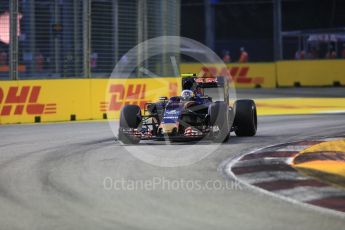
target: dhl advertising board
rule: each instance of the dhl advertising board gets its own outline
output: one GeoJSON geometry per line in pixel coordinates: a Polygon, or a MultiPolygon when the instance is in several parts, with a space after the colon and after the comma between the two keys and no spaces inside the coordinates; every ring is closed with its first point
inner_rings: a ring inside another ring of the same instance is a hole
{"type": "Polygon", "coordinates": [[[281,61],[277,62],[277,85],[280,86],[324,86],[341,85],[345,85],[345,60],[302,60],[300,61],[281,61]]]}
{"type": "MultiPolygon", "coordinates": [[[[161,96],[175,96],[181,92],[181,78],[147,78],[125,79],[75,79],[39,80],[0,81],[0,124],[25,123],[59,121],[102,119],[108,118],[115,119],[119,118],[121,108],[127,104],[138,104],[142,109],[145,103],[155,101],[161,96]]],[[[230,73],[237,88],[252,88],[256,87],[271,88],[278,86],[294,86],[298,85],[307,86],[345,85],[345,60],[323,60],[321,61],[282,61],[275,63],[257,63],[229,64],[220,68],[221,65],[181,64],[180,69],[181,73],[208,73],[212,75],[226,76],[230,73]]]]}
{"type": "Polygon", "coordinates": [[[170,97],[178,95],[181,90],[181,79],[172,77],[173,78],[149,78],[127,79],[113,79],[109,80],[95,79],[90,80],[91,82],[91,98],[92,116],[96,119],[102,118],[106,113],[108,118],[119,118],[121,108],[125,105],[132,104],[139,105],[143,110],[145,103],[157,101],[159,97],[163,96],[170,97]]]}
{"type": "Polygon", "coordinates": [[[214,76],[228,76],[228,72],[232,77],[236,88],[252,88],[259,87],[268,88],[272,88],[276,87],[276,71],[274,63],[254,63],[232,64],[228,64],[224,67],[220,67],[212,64],[208,65],[204,65],[197,63],[193,64],[181,64],[180,69],[181,73],[193,73],[208,72],[214,76]]]}
{"type": "Polygon", "coordinates": [[[81,79],[79,80],[50,80],[42,81],[38,80],[26,81],[16,81],[0,82],[0,120],[1,124],[14,123],[30,123],[40,121],[65,121],[69,120],[74,116],[80,119],[91,119],[90,113],[91,109],[88,101],[90,98],[90,81],[81,79]]]}
{"type": "Polygon", "coordinates": [[[119,118],[120,111],[122,106],[128,104],[137,104],[143,108],[145,103],[157,100],[161,96],[170,96],[177,95],[180,90],[180,78],[142,78],[140,79],[98,79],[44,80],[22,81],[0,81],[0,124],[27,123],[57,121],[83,120],[111,118],[119,118]]]}

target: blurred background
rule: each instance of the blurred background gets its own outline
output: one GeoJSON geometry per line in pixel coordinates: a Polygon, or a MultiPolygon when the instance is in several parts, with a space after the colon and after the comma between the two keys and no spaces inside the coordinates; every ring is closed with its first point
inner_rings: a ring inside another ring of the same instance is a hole
{"type": "MultiPolygon", "coordinates": [[[[115,65],[126,52],[142,41],[159,36],[168,35],[192,38],[210,47],[227,63],[250,62],[271,62],[279,60],[345,59],[345,1],[339,0],[148,0],[0,0],[0,80],[15,79],[72,78],[109,77],[115,65]]],[[[147,68],[162,76],[172,75],[158,66],[166,64],[164,58],[158,57],[146,63],[147,68]]],[[[182,56],[180,61],[184,63],[194,61],[182,56]]]]}
{"type": "Polygon", "coordinates": [[[244,0],[182,0],[181,5],[181,35],[186,36],[207,44],[215,50],[219,55],[223,55],[227,50],[231,57],[232,61],[238,61],[240,54],[240,47],[244,47],[250,56],[249,61],[254,62],[269,62],[282,59],[288,60],[295,59],[313,59],[336,58],[345,58],[344,53],[342,56],[343,45],[345,42],[345,1],[337,0],[244,0]],[[327,56],[327,52],[335,52],[334,56],[327,56]],[[302,53],[301,58],[296,55],[298,51],[302,53]],[[207,25],[206,19],[210,21],[207,25]]]}
{"type": "Polygon", "coordinates": [[[154,37],[165,35],[179,35],[180,27],[180,0],[174,0],[169,1],[153,0],[138,1],[134,0],[47,0],[0,0],[0,65],[1,79],[16,78],[63,78],[96,77],[109,77],[117,61],[129,50],[141,42],[154,37]],[[18,64],[18,75],[9,74],[11,63],[18,64]],[[17,36],[10,36],[10,30],[17,31],[17,36]]]}

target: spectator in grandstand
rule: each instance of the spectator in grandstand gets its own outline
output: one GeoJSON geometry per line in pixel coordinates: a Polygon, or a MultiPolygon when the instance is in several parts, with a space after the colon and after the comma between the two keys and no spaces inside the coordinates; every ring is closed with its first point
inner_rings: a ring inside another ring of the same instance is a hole
{"type": "Polygon", "coordinates": [[[300,51],[298,50],[296,51],[294,56],[295,60],[299,60],[300,58],[300,51]]]}
{"type": "Polygon", "coordinates": [[[341,58],[345,59],[345,43],[343,43],[342,48],[341,54],[341,58]]]}
{"type": "Polygon", "coordinates": [[[245,50],[244,46],[243,48],[242,46],[240,49],[240,57],[238,62],[243,63],[249,62],[248,61],[249,59],[248,54],[245,50]]]}
{"type": "Polygon", "coordinates": [[[97,65],[98,53],[94,52],[93,51],[90,57],[91,60],[90,61],[91,68],[95,69],[96,67],[97,69],[97,65]]]}
{"type": "Polygon", "coordinates": [[[65,56],[64,57],[64,62],[63,69],[64,77],[68,77],[73,76],[73,72],[74,68],[73,67],[74,61],[73,54],[71,52],[67,52],[65,56]]]}
{"type": "Polygon", "coordinates": [[[331,49],[330,48],[326,54],[325,58],[328,59],[336,59],[337,57],[336,51],[332,48],[331,49]]]}
{"type": "Polygon", "coordinates": [[[36,56],[35,54],[35,59],[36,71],[39,72],[43,72],[44,68],[44,65],[45,59],[43,55],[40,51],[37,51],[36,56]]]}
{"type": "Polygon", "coordinates": [[[4,66],[7,65],[8,57],[7,53],[5,51],[1,51],[0,54],[0,66],[4,66]]]}
{"type": "Polygon", "coordinates": [[[297,50],[295,54],[295,59],[298,60],[304,60],[305,58],[305,51],[303,50],[297,50]]]}
{"type": "Polygon", "coordinates": [[[329,45],[328,43],[327,50],[327,51],[325,55],[325,59],[333,59],[337,58],[337,54],[334,47],[335,47],[335,44],[331,43],[329,45]]]}
{"type": "Polygon", "coordinates": [[[316,47],[312,47],[310,52],[308,54],[308,59],[318,59],[319,57],[319,52],[317,48],[316,47]]]}
{"type": "Polygon", "coordinates": [[[224,50],[223,61],[226,63],[230,63],[231,62],[231,58],[230,53],[227,49],[225,52],[224,50]]]}

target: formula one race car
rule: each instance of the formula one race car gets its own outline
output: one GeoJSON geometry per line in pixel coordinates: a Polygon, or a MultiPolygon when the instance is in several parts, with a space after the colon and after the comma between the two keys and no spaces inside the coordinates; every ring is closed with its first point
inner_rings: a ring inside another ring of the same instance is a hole
{"type": "Polygon", "coordinates": [[[229,83],[227,77],[199,77],[195,74],[182,74],[182,91],[181,96],[175,96],[168,99],[167,97],[160,97],[158,103],[146,103],[143,116],[139,106],[135,105],[127,105],[123,107],[120,116],[120,122],[118,140],[125,144],[136,144],[143,140],[159,140],[182,141],[208,139],[217,142],[223,142],[228,140],[230,132],[234,131],[237,136],[255,136],[257,129],[257,119],[256,106],[253,100],[237,100],[231,107],[229,100],[229,83]]]}

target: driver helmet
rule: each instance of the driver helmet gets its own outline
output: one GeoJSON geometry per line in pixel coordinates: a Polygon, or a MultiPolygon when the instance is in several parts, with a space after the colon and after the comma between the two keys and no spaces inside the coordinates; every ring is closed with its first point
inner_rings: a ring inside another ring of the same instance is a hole
{"type": "Polygon", "coordinates": [[[194,98],[194,94],[193,91],[189,90],[183,90],[181,94],[181,96],[183,99],[184,100],[188,100],[192,98],[193,96],[194,98]]]}
{"type": "Polygon", "coordinates": [[[199,97],[205,96],[204,95],[203,88],[198,85],[197,87],[196,85],[195,91],[194,91],[196,96],[199,97]]]}

